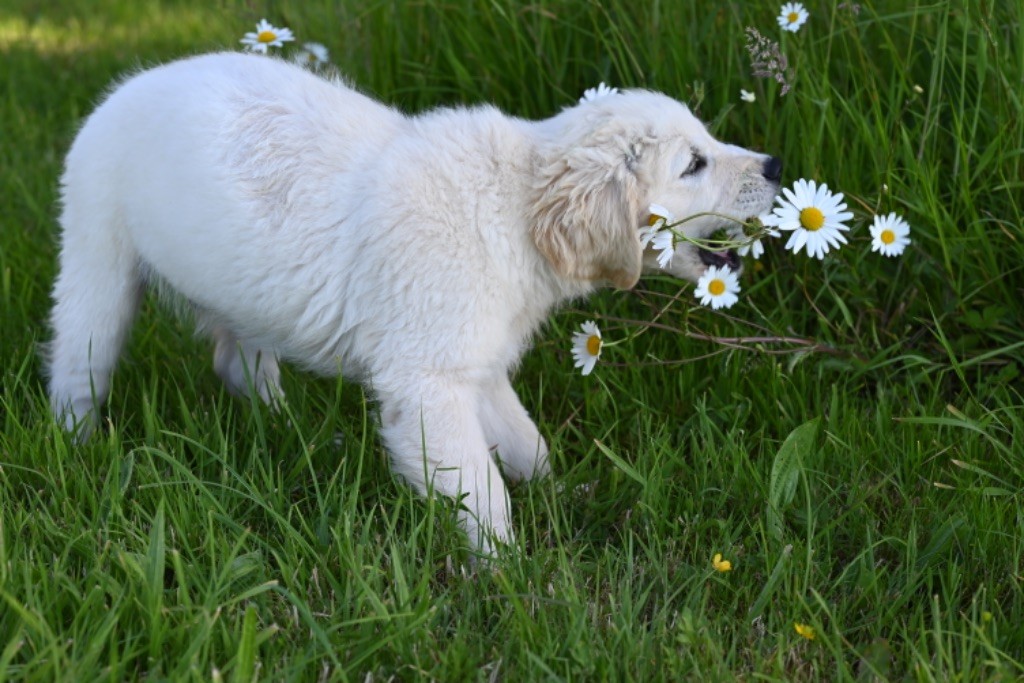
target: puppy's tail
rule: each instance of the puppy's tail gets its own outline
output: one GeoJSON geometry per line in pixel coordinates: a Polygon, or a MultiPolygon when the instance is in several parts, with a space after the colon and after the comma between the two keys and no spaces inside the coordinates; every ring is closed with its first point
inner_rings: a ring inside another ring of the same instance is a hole
{"type": "Polygon", "coordinates": [[[70,430],[81,424],[86,431],[95,420],[97,406],[105,400],[110,386],[110,378],[138,306],[142,287],[138,255],[128,235],[115,193],[110,186],[113,179],[106,169],[92,167],[104,158],[102,153],[77,154],[73,148],[62,182],[63,208],[60,221],[62,227],[59,272],[53,291],[54,304],[51,316],[53,339],[44,349],[49,373],[49,397],[54,414],[70,430]]]}

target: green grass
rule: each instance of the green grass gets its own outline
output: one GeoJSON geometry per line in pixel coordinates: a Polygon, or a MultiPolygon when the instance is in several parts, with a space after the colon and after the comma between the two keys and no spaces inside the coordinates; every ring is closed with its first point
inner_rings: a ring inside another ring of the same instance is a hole
{"type": "Polygon", "coordinates": [[[7,0],[0,19],[0,680],[295,680],[532,679],[1007,680],[1024,678],[1024,305],[1024,41],[1020,3],[865,1],[859,14],[813,2],[808,26],[781,39],[794,70],[790,94],[749,75],[744,26],[778,39],[777,3],[477,0],[242,2],[96,0],[80,11],[55,0],[7,0]],[[633,294],[607,292],[555,316],[517,374],[517,388],[553,447],[555,476],[514,490],[517,547],[488,570],[472,574],[450,502],[420,500],[389,474],[372,407],[358,386],[285,372],[291,412],[280,416],[226,395],[210,369],[209,348],[182,323],[148,299],[116,378],[104,428],[85,446],[74,446],[48,415],[39,359],[55,266],[57,177],[75,129],[114,77],[140,66],[236,44],[261,16],[330,47],[333,61],[365,91],[411,112],[440,104],[491,101],[517,116],[547,117],[599,81],[660,89],[690,103],[720,137],[785,158],[787,181],[813,177],[843,191],[859,213],[898,211],[912,224],[914,244],[900,260],[869,253],[863,223],[849,246],[821,264],[771,246],[761,268],[747,268],[741,302],[725,315],[694,306],[689,287],[664,279],[647,280],[633,294]],[[606,353],[592,377],[574,374],[566,342],[579,322],[595,317],[609,339],[626,336],[663,309],[658,327],[606,353]],[[810,343],[725,344],[724,338],[795,337],[810,343]],[[712,570],[715,552],[733,561],[733,572],[712,570]],[[795,634],[794,622],[812,625],[814,641],[795,634]],[[757,92],[754,105],[738,101],[740,87],[757,92]]]}

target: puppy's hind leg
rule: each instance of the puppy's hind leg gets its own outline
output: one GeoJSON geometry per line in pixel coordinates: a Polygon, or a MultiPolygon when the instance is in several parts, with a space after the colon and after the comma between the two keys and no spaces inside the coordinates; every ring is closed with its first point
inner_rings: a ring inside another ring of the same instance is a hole
{"type": "Polygon", "coordinates": [[[137,310],[142,290],[138,255],[126,237],[119,218],[102,205],[77,201],[78,197],[66,196],[61,222],[63,227],[59,272],[53,291],[54,306],[51,315],[53,338],[48,347],[49,393],[53,413],[69,431],[79,427],[79,438],[85,438],[96,423],[96,411],[107,397],[112,373],[137,310]]]}
{"type": "Polygon", "coordinates": [[[222,327],[214,327],[213,336],[215,341],[214,366],[216,372],[231,393],[237,396],[246,396],[254,393],[266,404],[273,407],[284,398],[280,380],[280,370],[278,360],[274,353],[249,342],[238,339],[229,329],[222,327]]]}

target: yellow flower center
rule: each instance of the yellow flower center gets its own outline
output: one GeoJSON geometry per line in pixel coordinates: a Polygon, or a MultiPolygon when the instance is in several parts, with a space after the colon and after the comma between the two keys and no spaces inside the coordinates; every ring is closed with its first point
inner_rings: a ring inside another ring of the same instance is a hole
{"type": "Polygon", "coordinates": [[[269,30],[265,30],[258,33],[257,37],[257,41],[261,43],[267,43],[274,42],[277,38],[276,33],[269,30]]]}
{"type": "Polygon", "coordinates": [[[651,226],[655,225],[659,220],[663,220],[664,217],[660,216],[656,214],[651,214],[649,218],[648,225],[651,226]]]}
{"type": "Polygon", "coordinates": [[[601,349],[602,343],[601,338],[596,335],[591,335],[587,340],[586,345],[586,349],[591,356],[597,356],[601,349]]]}
{"type": "Polygon", "coordinates": [[[887,229],[882,231],[879,238],[881,242],[887,245],[891,244],[895,241],[896,237],[895,233],[891,230],[887,229]]]}
{"type": "Polygon", "coordinates": [[[726,290],[726,285],[722,280],[718,279],[713,279],[708,285],[708,292],[715,296],[719,296],[723,294],[726,290]]]}
{"type": "Polygon", "coordinates": [[[825,219],[823,212],[819,209],[813,206],[802,209],[799,215],[801,226],[810,231],[817,231],[824,225],[825,219]]]}
{"type": "Polygon", "coordinates": [[[788,14],[787,18],[788,22],[792,24],[797,22],[799,18],[799,14],[796,12],[792,12],[788,14]]]}

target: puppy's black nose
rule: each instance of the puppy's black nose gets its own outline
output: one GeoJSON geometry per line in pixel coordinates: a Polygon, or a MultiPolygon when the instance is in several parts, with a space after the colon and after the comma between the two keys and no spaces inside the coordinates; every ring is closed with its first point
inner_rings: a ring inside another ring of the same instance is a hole
{"type": "Polygon", "coordinates": [[[781,180],[783,164],[780,158],[774,157],[770,157],[765,163],[762,173],[765,178],[771,181],[777,182],[781,180]]]}

